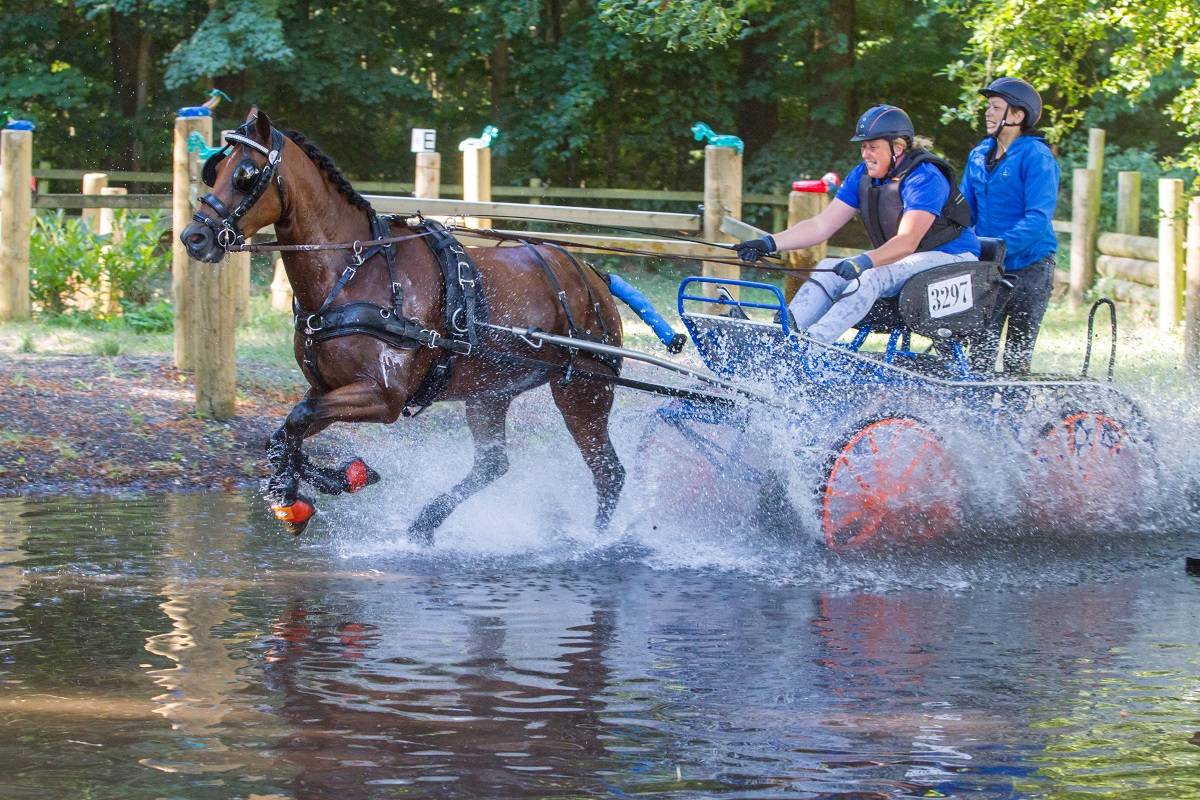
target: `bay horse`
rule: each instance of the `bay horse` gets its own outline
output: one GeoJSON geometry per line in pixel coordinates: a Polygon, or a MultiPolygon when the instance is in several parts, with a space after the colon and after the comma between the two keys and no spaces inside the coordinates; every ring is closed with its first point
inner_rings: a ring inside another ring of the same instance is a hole
{"type": "Polygon", "coordinates": [[[595,375],[618,373],[620,362],[580,351],[532,346],[485,323],[536,329],[620,346],[621,320],[605,280],[559,248],[528,245],[464,249],[436,223],[379,217],[324,153],[298,132],[275,129],[266,114],[252,107],[243,126],[226,137],[222,151],[205,163],[204,179],[213,188],[180,236],[190,258],[215,264],[259,230],[273,224],[296,303],[295,356],[310,387],[267,444],[272,470],[266,489],[274,513],[292,534],[302,533],[316,509],[313,501],[299,493],[303,481],[326,493],[354,492],[380,478],[358,457],[339,469],[312,464],[302,452],[303,441],[335,422],[393,423],[410,407],[425,408],[430,402],[463,401],[474,446],[473,465],[464,479],[422,507],[408,533],[424,544],[459,504],[507,472],[506,414],[514,397],[549,381],[551,395],[593,478],[597,495],[596,526],[606,527],[617,503],[626,475],[610,439],[608,419],[615,388],[595,375]]]}

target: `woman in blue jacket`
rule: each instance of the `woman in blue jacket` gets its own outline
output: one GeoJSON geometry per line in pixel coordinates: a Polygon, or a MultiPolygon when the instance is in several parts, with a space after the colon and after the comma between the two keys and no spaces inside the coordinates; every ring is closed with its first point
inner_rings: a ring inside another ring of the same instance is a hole
{"type": "Polygon", "coordinates": [[[1042,101],[1037,91],[1024,80],[1006,77],[995,80],[980,93],[989,99],[984,119],[988,136],[970,152],[959,189],[969,204],[976,235],[1003,239],[1006,244],[1005,273],[1014,286],[1004,307],[998,310],[986,335],[972,346],[972,360],[978,369],[994,370],[1002,327],[1008,320],[1002,368],[1009,373],[1029,373],[1034,346],[1052,289],[1057,241],[1052,225],[1059,187],[1059,167],[1052,152],[1035,126],[1042,114],[1042,101]]]}

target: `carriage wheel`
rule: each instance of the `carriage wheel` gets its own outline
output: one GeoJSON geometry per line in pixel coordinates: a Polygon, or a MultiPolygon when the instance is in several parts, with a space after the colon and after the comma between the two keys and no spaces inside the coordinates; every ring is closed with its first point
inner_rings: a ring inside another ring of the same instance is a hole
{"type": "Polygon", "coordinates": [[[698,448],[696,443],[686,438],[676,425],[661,419],[656,419],[642,439],[639,449],[639,457],[645,465],[644,479],[655,513],[677,514],[688,508],[694,508],[711,502],[720,482],[715,466],[698,448]]]}
{"type": "Polygon", "coordinates": [[[1147,477],[1138,446],[1126,425],[1107,413],[1096,411],[1073,411],[1043,428],[1034,446],[1035,482],[1030,488],[1031,511],[1038,526],[1052,528],[1070,524],[1089,528],[1125,517],[1140,504],[1142,483],[1147,477]]]}
{"type": "Polygon", "coordinates": [[[820,490],[820,515],[825,541],[830,548],[841,553],[887,543],[921,544],[938,540],[954,530],[962,521],[962,490],[953,463],[939,438],[918,421],[905,417],[885,417],[862,426],[838,448],[820,490]]]}

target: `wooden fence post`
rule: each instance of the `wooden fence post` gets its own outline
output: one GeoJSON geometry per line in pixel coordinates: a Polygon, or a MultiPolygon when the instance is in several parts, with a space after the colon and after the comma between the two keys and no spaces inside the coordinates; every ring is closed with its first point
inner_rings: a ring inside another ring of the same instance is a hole
{"type": "MultiPolygon", "coordinates": [[[[98,295],[96,299],[98,309],[102,315],[110,317],[117,315],[120,309],[118,302],[119,298],[118,292],[114,287],[109,273],[105,272],[100,275],[98,295]]],[[[115,226],[115,208],[100,208],[96,232],[100,236],[110,236],[110,241],[107,247],[119,244],[123,237],[123,230],[115,226]]],[[[127,189],[123,187],[105,187],[100,188],[100,194],[107,196],[119,196],[127,194],[127,189]]]]}
{"type": "Polygon", "coordinates": [[[1096,219],[1092,212],[1092,195],[1098,191],[1098,176],[1092,169],[1078,168],[1073,171],[1070,279],[1068,298],[1069,307],[1074,310],[1081,308],[1085,292],[1090,288],[1094,280],[1096,219]]]}
{"type": "Polygon", "coordinates": [[[1181,217],[1183,210],[1183,180],[1165,178],[1159,180],[1158,278],[1159,294],[1159,309],[1158,320],[1160,332],[1168,332],[1181,320],[1183,277],[1183,239],[1184,227],[1181,217]]]}
{"type": "Polygon", "coordinates": [[[1120,171],[1118,175],[1118,193],[1116,219],[1116,232],[1129,235],[1139,235],[1140,228],[1141,172],[1132,171],[1120,171]]]}
{"type": "Polygon", "coordinates": [[[30,241],[32,226],[32,200],[31,196],[33,135],[31,130],[5,128],[0,134],[0,320],[28,319],[31,314],[30,279],[30,241]]]}
{"type": "MultiPolygon", "coordinates": [[[[239,252],[237,253],[230,253],[227,257],[234,272],[234,282],[235,292],[233,297],[235,305],[235,318],[239,324],[247,318],[250,293],[251,269],[251,254],[247,252],[239,252]]],[[[222,130],[219,141],[224,142],[227,134],[236,133],[236,130],[222,130]]]]}
{"type": "MultiPolygon", "coordinates": [[[[1106,134],[1104,129],[1098,128],[1089,128],[1087,168],[1096,174],[1094,190],[1091,196],[1090,214],[1094,225],[1092,236],[1094,241],[1098,228],[1097,223],[1103,194],[1104,176],[1104,151],[1106,134]]],[[[1093,262],[1095,257],[1093,252],[1093,262]]]]}
{"type": "Polygon", "coordinates": [[[293,311],[293,295],[290,282],[287,276],[282,257],[277,255],[274,261],[274,268],[273,279],[270,287],[271,295],[271,306],[272,310],[289,313],[293,311]]]}
{"type": "Polygon", "coordinates": [[[200,187],[200,165],[196,156],[188,151],[187,137],[193,132],[198,132],[206,143],[211,140],[212,120],[209,116],[176,117],[174,125],[173,154],[172,249],[172,292],[174,308],[174,362],[177,369],[194,370],[194,350],[196,339],[195,321],[196,301],[192,294],[191,273],[210,266],[190,259],[180,239],[181,232],[191,222],[200,187]]]}
{"type": "MultiPolygon", "coordinates": [[[[101,195],[108,184],[108,174],[101,172],[93,172],[83,174],[81,186],[81,193],[85,195],[101,195]]],[[[100,224],[101,208],[86,208],[81,210],[81,219],[95,233],[98,229],[100,224]]]]}
{"type": "MultiPolygon", "coordinates": [[[[492,200],[491,147],[467,147],[462,148],[463,168],[462,174],[463,186],[463,200],[468,201],[480,201],[487,202],[492,200]]],[[[492,220],[485,218],[468,218],[463,222],[470,227],[487,228],[492,227],[492,220]]]]}
{"type": "MultiPolygon", "coordinates": [[[[741,220],[742,212],[742,156],[735,148],[706,145],[705,150],[705,172],[703,218],[703,238],[709,242],[729,241],[733,239],[721,232],[722,219],[726,214],[741,220]]],[[[741,269],[736,265],[715,264],[704,261],[703,272],[704,276],[739,279],[741,269]]],[[[738,293],[732,292],[736,298],[738,293]]]]}
{"type": "Polygon", "coordinates": [[[1188,208],[1187,241],[1186,246],[1186,287],[1185,310],[1184,346],[1185,365],[1194,372],[1200,371],[1200,195],[1191,198],[1188,208]]]}
{"type": "Polygon", "coordinates": [[[440,152],[417,152],[416,157],[416,167],[414,193],[413,197],[435,199],[439,197],[440,181],[440,152]]]}
{"type": "MultiPolygon", "coordinates": [[[[792,191],[789,195],[787,211],[787,227],[817,215],[825,208],[828,202],[828,195],[811,192],[792,191]]],[[[826,256],[827,243],[823,242],[815,246],[787,253],[789,265],[795,267],[813,267],[826,256]]],[[[785,296],[789,301],[799,289],[800,285],[807,279],[807,275],[792,273],[785,278],[785,296]]]]}

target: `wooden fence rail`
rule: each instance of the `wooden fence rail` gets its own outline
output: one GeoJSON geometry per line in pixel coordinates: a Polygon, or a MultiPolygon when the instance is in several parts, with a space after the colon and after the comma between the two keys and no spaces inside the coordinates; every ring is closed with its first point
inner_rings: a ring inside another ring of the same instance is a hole
{"type": "MultiPolygon", "coordinates": [[[[602,252],[611,247],[698,258],[730,256],[727,249],[655,236],[653,231],[674,231],[717,242],[731,242],[765,233],[742,219],[743,203],[773,207],[772,227],[776,230],[819,212],[826,197],[742,193],[741,157],[730,148],[707,147],[704,191],[666,191],[612,188],[548,187],[533,179],[528,186],[490,186],[490,150],[464,150],[464,186],[440,183],[440,161],[427,154],[418,171],[422,182],[355,181],[378,211],[459,218],[474,222],[529,219],[625,228],[648,233],[602,235],[554,232],[541,234],[576,243],[584,251],[602,252]],[[546,200],[695,203],[696,213],[684,213],[544,204],[546,200]],[[529,202],[497,202],[492,198],[518,198],[529,202]]],[[[1200,206],[1194,200],[1186,212],[1181,182],[1165,179],[1159,182],[1159,236],[1144,236],[1139,229],[1141,176],[1131,172],[1119,173],[1115,232],[1097,230],[1103,168],[1103,131],[1089,131],[1089,163],[1072,174],[1072,219],[1051,221],[1055,232],[1070,236],[1070,301],[1078,305],[1098,274],[1117,300],[1157,305],[1160,326],[1165,330],[1185,321],[1189,363],[1200,358],[1200,297],[1200,243],[1200,206]],[[1185,227],[1188,264],[1184,270],[1185,227]]],[[[40,209],[174,209],[175,229],[187,222],[200,192],[194,154],[185,152],[177,137],[174,172],[116,171],[94,177],[88,171],[42,167],[25,173],[44,182],[103,178],[106,183],[172,183],[175,194],[98,194],[99,188],[79,194],[35,192],[30,206],[40,209]]],[[[176,358],[181,367],[191,367],[195,304],[187,302],[191,263],[176,242],[174,287],[177,313],[176,358]]],[[[0,271],[9,294],[20,285],[20,249],[11,233],[0,248],[0,271]]],[[[853,250],[824,246],[788,256],[795,266],[810,266],[825,255],[844,256],[853,250]]],[[[705,266],[706,273],[737,277],[737,266],[705,266]]],[[[206,401],[207,413],[218,413],[233,402],[227,398],[206,401]]],[[[21,181],[3,170],[9,199],[27,193],[11,189],[21,181]]],[[[7,296],[0,299],[0,316],[22,313],[7,296]]],[[[3,230],[21,222],[19,213],[10,213],[3,230]]],[[[281,283],[276,302],[282,308],[287,300],[281,283]]],[[[238,264],[236,282],[244,282],[245,264],[238,264]]],[[[226,375],[217,382],[233,385],[226,375]]]]}

